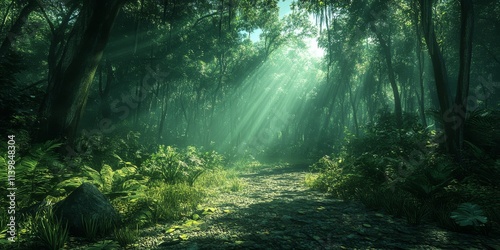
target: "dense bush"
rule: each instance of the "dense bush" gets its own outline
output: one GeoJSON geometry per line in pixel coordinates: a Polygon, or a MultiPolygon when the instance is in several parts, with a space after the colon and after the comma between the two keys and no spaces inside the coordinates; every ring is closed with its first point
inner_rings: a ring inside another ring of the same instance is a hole
{"type": "Polygon", "coordinates": [[[379,114],[379,119],[374,123],[368,126],[364,136],[349,138],[343,152],[338,156],[325,156],[312,166],[313,170],[321,173],[316,181],[315,186],[320,189],[331,192],[344,199],[352,198],[362,190],[368,191],[380,188],[389,188],[403,180],[417,169],[426,164],[425,160],[421,157],[425,150],[433,146],[429,144],[430,134],[416,123],[417,116],[405,115],[402,129],[397,129],[394,115],[384,112],[379,114]]]}
{"type": "Polygon", "coordinates": [[[202,153],[192,146],[188,146],[185,150],[180,150],[175,147],[160,145],[158,151],[152,154],[150,158],[144,162],[140,172],[149,177],[154,181],[160,181],[171,184],[183,183],[187,183],[192,186],[198,177],[204,172],[208,170],[212,170],[221,167],[223,157],[214,151],[202,153]]]}
{"type": "Polygon", "coordinates": [[[72,166],[76,168],[80,165],[100,166],[104,164],[113,165],[117,164],[122,159],[135,165],[140,165],[147,157],[147,152],[148,150],[140,140],[141,136],[140,132],[128,131],[130,132],[118,131],[113,131],[113,133],[106,133],[91,131],[87,131],[81,136],[77,138],[74,144],[69,151],[67,157],[72,166]],[[126,137],[122,135],[126,133],[126,137]],[[118,158],[115,156],[121,156],[118,158]]]}
{"type": "MultiPolygon", "coordinates": [[[[310,168],[319,173],[307,179],[309,186],[331,193],[338,198],[361,200],[367,207],[384,210],[396,216],[404,216],[410,224],[418,224],[427,219],[433,219],[440,225],[449,229],[467,232],[487,232],[491,225],[491,221],[498,223],[498,214],[500,195],[498,187],[498,178],[500,178],[500,164],[498,160],[493,164],[490,157],[479,158],[477,152],[485,146],[480,143],[480,147],[472,147],[469,141],[469,146],[477,151],[464,152],[462,162],[457,163],[448,156],[439,153],[438,146],[433,140],[435,133],[427,130],[418,125],[416,116],[405,115],[402,126],[397,128],[394,115],[384,112],[379,114],[377,121],[368,126],[363,136],[349,138],[342,152],[336,156],[324,156],[310,168]],[[451,214],[458,209],[462,216],[469,210],[480,211],[475,218],[482,223],[479,231],[477,225],[464,225],[465,218],[451,214]],[[460,204],[471,204],[466,208],[475,208],[467,210],[460,204]]],[[[476,118],[476,122],[482,119],[476,118]]]]}
{"type": "MultiPolygon", "coordinates": [[[[63,198],[83,183],[88,182],[94,185],[111,200],[112,205],[119,211],[122,219],[115,231],[115,236],[121,245],[131,244],[137,238],[137,230],[128,230],[127,227],[133,225],[145,226],[153,223],[169,221],[191,216],[196,207],[210,191],[215,195],[219,192],[239,191],[245,186],[233,172],[229,172],[223,169],[223,156],[214,151],[204,152],[192,146],[182,150],[169,146],[160,146],[158,151],[147,157],[143,164],[138,165],[126,159],[135,158],[128,154],[124,158],[117,153],[131,152],[128,148],[124,148],[120,145],[107,145],[107,149],[113,148],[112,154],[107,153],[99,156],[97,161],[91,156],[87,159],[86,154],[73,156],[72,162],[79,164],[68,169],[55,150],[62,145],[51,141],[41,144],[36,144],[16,158],[16,183],[22,191],[19,195],[21,201],[19,211],[26,216],[20,216],[19,222],[28,234],[32,235],[33,242],[24,242],[19,244],[32,244],[54,249],[62,248],[67,240],[68,234],[67,228],[48,213],[38,213],[63,198]],[[43,201],[44,207],[38,205],[43,201]],[[96,166],[96,162],[103,163],[96,166]]],[[[85,229],[85,239],[92,241],[99,239],[113,227],[105,221],[96,221],[89,218],[82,218],[85,229]]],[[[7,160],[0,155],[0,164],[6,168],[7,160]]],[[[0,176],[7,179],[5,170],[0,176]]],[[[0,216],[0,222],[8,219],[0,216]]],[[[95,147],[90,152],[97,152],[95,147]]]]}

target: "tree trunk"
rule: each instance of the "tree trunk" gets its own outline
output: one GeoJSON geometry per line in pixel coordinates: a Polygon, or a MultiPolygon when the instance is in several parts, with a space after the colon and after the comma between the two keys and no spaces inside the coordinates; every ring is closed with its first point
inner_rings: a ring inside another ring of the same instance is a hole
{"type": "Polygon", "coordinates": [[[28,19],[29,15],[34,11],[37,6],[37,4],[35,0],[30,0],[26,6],[22,9],[18,17],[10,29],[2,43],[0,47],[0,59],[4,60],[3,59],[4,57],[12,47],[12,44],[17,38],[20,35],[22,28],[25,24],[28,19]]]}
{"type": "Polygon", "coordinates": [[[47,91],[47,95],[41,117],[41,133],[39,139],[43,140],[64,138],[68,138],[70,142],[74,139],[79,121],[83,111],[94,76],[96,69],[100,62],[105,47],[109,38],[111,28],[118,12],[124,1],[115,0],[105,1],[94,0],[85,1],[79,15],[72,32],[73,36],[66,43],[74,42],[74,46],[67,53],[63,53],[55,70],[50,78],[49,87],[47,91]]]}
{"type": "Polygon", "coordinates": [[[455,100],[456,110],[460,116],[461,120],[458,125],[456,138],[458,139],[457,145],[459,150],[463,150],[464,130],[467,111],[467,104],[470,80],[470,70],[472,54],[472,46],[474,23],[474,13],[472,0],[461,0],[461,23],[460,46],[460,60],[457,91],[455,100]]]}
{"type": "Polygon", "coordinates": [[[427,128],[426,116],[425,115],[424,82],[423,76],[424,62],[422,58],[422,53],[421,30],[419,26],[418,17],[418,13],[417,8],[416,1],[412,1],[414,9],[413,18],[416,36],[416,53],[418,68],[419,78],[419,82],[420,94],[418,97],[419,108],[422,125],[427,128]]]}
{"type": "Polygon", "coordinates": [[[370,26],[372,30],[376,35],[378,40],[381,47],[383,57],[384,57],[386,62],[390,84],[393,92],[394,102],[396,121],[398,128],[402,128],[402,111],[401,100],[399,92],[395,77],[395,73],[393,68],[391,54],[391,49],[389,43],[382,36],[381,32],[377,30],[373,23],[370,26]]]}
{"type": "Polygon", "coordinates": [[[448,85],[448,77],[443,57],[435,36],[432,17],[432,0],[420,0],[422,26],[429,53],[431,58],[434,71],[436,86],[440,108],[440,112],[443,122],[445,133],[444,143],[448,152],[456,157],[460,161],[460,151],[463,145],[463,129],[465,121],[466,104],[468,95],[472,46],[473,16],[473,5],[471,0],[461,0],[461,25],[460,56],[459,75],[457,85],[457,93],[455,101],[455,106],[452,106],[448,85]]]}
{"type": "Polygon", "coordinates": [[[169,82],[166,82],[166,90],[164,91],[163,98],[163,103],[160,104],[161,108],[161,114],[158,133],[158,138],[161,139],[163,134],[163,130],[164,128],[167,115],[168,106],[169,92],[169,82]]]}
{"type": "MultiPolygon", "coordinates": [[[[351,86],[347,86],[349,89],[349,97],[353,113],[352,112],[353,118],[353,119],[355,130],[355,135],[358,136],[359,136],[359,127],[357,117],[357,109],[355,101],[355,99],[353,96],[352,90],[352,86],[351,86]]],[[[349,82],[351,81],[347,81],[349,85],[349,82]]]]}

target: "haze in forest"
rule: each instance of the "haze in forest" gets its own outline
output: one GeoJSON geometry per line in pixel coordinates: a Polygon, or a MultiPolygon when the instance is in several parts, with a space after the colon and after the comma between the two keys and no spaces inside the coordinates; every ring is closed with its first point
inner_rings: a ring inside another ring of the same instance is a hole
{"type": "Polygon", "coordinates": [[[2,181],[0,223],[6,226],[0,246],[55,249],[104,244],[115,247],[182,247],[223,245],[229,249],[256,242],[255,235],[264,235],[262,249],[289,248],[296,242],[299,249],[322,248],[384,248],[389,244],[406,250],[412,241],[367,238],[382,235],[402,224],[430,226],[446,238],[434,239],[429,231],[417,227],[404,229],[424,239],[417,248],[432,246],[455,248],[454,241],[469,247],[492,247],[500,222],[500,158],[500,79],[500,2],[491,0],[434,1],[430,0],[347,0],[337,1],[315,0],[85,0],[0,0],[0,132],[0,177],[2,181]],[[248,216],[275,209],[276,213],[254,225],[248,216]],[[357,222],[342,224],[338,233],[331,230],[344,212],[357,222]],[[145,243],[145,232],[157,232],[155,242],[145,243]],[[301,227],[292,235],[295,224],[311,225],[312,233],[301,227]],[[215,229],[217,224],[225,228],[223,234],[215,229]],[[474,236],[461,238],[458,232],[474,236]],[[227,223],[233,214],[236,222],[227,223]],[[231,197],[226,205],[223,196],[231,197]]]}

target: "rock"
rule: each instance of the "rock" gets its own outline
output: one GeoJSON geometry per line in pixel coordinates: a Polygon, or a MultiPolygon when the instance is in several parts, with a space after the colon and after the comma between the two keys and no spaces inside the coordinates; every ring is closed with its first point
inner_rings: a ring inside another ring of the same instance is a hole
{"type": "Polygon", "coordinates": [[[84,232],[82,218],[95,220],[103,226],[107,224],[108,228],[118,221],[118,214],[104,195],[93,185],[89,183],[83,183],[66,198],[55,205],[54,214],[60,218],[65,223],[67,222],[70,233],[76,236],[83,236],[84,232]]]}

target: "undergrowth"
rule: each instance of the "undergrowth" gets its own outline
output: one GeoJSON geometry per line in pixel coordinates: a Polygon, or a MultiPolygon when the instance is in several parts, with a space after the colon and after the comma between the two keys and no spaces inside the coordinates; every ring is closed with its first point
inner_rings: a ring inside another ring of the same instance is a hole
{"type": "MultiPolygon", "coordinates": [[[[21,243],[15,243],[25,246],[40,246],[50,249],[60,249],[66,244],[70,230],[50,213],[45,211],[40,204],[50,204],[42,206],[49,208],[55,203],[63,199],[83,183],[92,183],[107,197],[118,212],[121,219],[119,224],[115,225],[90,218],[81,218],[84,229],[84,237],[87,242],[96,242],[113,231],[115,239],[121,246],[127,246],[136,241],[140,228],[159,223],[169,222],[183,218],[190,218],[198,206],[209,195],[218,195],[225,192],[239,192],[246,186],[238,177],[236,172],[224,169],[225,157],[214,151],[205,151],[201,148],[190,146],[183,149],[162,145],[149,155],[136,143],[130,142],[138,138],[137,133],[129,133],[126,140],[104,146],[99,144],[112,139],[98,135],[93,138],[82,138],[76,141],[87,151],[67,158],[61,157],[56,149],[61,147],[60,143],[50,141],[40,144],[33,144],[30,149],[23,149],[22,155],[17,156],[16,169],[16,186],[22,188],[15,199],[20,201],[15,209],[25,216],[15,217],[20,225],[20,234],[27,234],[33,237],[25,237],[21,243]],[[123,146],[129,142],[128,147],[123,146]]],[[[0,165],[6,167],[5,152],[0,152],[0,165]]],[[[5,210],[0,217],[0,222],[5,225],[8,221],[5,210]]],[[[0,178],[7,180],[6,171],[1,171],[0,178]]],[[[1,194],[6,195],[4,187],[1,194]]],[[[115,244],[109,242],[103,245],[115,244]]]]}
{"type": "MultiPolygon", "coordinates": [[[[386,112],[379,114],[378,121],[367,126],[364,136],[348,138],[341,153],[337,155],[326,155],[311,166],[311,173],[306,176],[305,182],[307,186],[330,193],[334,196],[346,200],[360,200],[368,208],[382,210],[397,217],[404,217],[409,224],[417,225],[426,221],[434,221],[439,225],[450,230],[472,233],[488,234],[494,224],[499,224],[500,194],[498,180],[500,176],[500,161],[489,153],[497,150],[494,143],[472,145],[478,140],[467,141],[467,150],[462,154],[462,163],[457,163],[448,156],[440,152],[438,143],[434,142],[438,134],[418,125],[418,117],[405,114],[402,129],[396,129],[394,114],[386,112]],[[475,221],[473,225],[465,225],[462,221],[475,221]]],[[[481,119],[472,119],[475,123],[469,124],[467,135],[472,136],[477,129],[473,128],[481,119]]]]}

